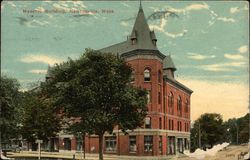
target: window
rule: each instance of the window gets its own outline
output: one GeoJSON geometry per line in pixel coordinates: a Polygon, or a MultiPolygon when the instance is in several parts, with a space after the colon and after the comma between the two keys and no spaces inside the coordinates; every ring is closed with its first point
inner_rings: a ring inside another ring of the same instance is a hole
{"type": "Polygon", "coordinates": [[[182,122],[180,120],[180,131],[182,131],[182,122]]]}
{"type": "Polygon", "coordinates": [[[161,71],[159,69],[158,74],[158,83],[161,83],[162,76],[161,75],[161,71]]]}
{"type": "Polygon", "coordinates": [[[132,70],[131,75],[131,82],[134,82],[135,80],[135,72],[136,71],[132,70]]]}
{"type": "Polygon", "coordinates": [[[177,125],[178,131],[182,131],[182,122],[180,121],[179,120],[177,125]]]}
{"type": "Polygon", "coordinates": [[[159,136],[159,152],[162,153],[162,136],[159,136]]]}
{"type": "Polygon", "coordinates": [[[158,92],[158,104],[161,104],[161,94],[162,93],[158,92]]]}
{"type": "Polygon", "coordinates": [[[144,151],[147,152],[152,152],[153,140],[153,136],[144,136],[144,151]]]}
{"type": "Polygon", "coordinates": [[[109,151],[113,152],[116,151],[116,137],[114,136],[112,137],[105,137],[105,151],[109,151]]]}
{"type": "Polygon", "coordinates": [[[146,117],[145,120],[145,128],[151,128],[151,118],[150,117],[146,117]]]}
{"type": "Polygon", "coordinates": [[[162,129],[162,118],[160,116],[159,121],[159,129],[162,129]]]}
{"type": "Polygon", "coordinates": [[[170,92],[168,96],[168,110],[169,114],[173,114],[174,110],[173,107],[174,109],[173,105],[174,107],[174,98],[172,92],[170,92]]]}
{"type": "Polygon", "coordinates": [[[185,105],[185,117],[188,118],[189,116],[189,103],[187,99],[186,98],[185,105]]]}
{"type": "Polygon", "coordinates": [[[174,123],[173,125],[174,121],[170,119],[169,120],[169,130],[174,130],[174,123]]]}
{"type": "Polygon", "coordinates": [[[136,152],[137,148],[136,147],[136,136],[129,136],[129,152],[136,152]]]}
{"type": "Polygon", "coordinates": [[[172,126],[171,130],[174,130],[174,120],[172,120],[172,126]]]}
{"type": "Polygon", "coordinates": [[[144,81],[151,81],[151,77],[150,70],[149,69],[145,69],[144,72],[144,81]]]}
{"type": "Polygon", "coordinates": [[[180,96],[178,97],[177,106],[178,116],[182,116],[182,101],[180,96]]]}
{"type": "Polygon", "coordinates": [[[174,154],[175,154],[175,137],[169,136],[167,141],[168,145],[167,143],[168,147],[167,146],[168,149],[168,154],[171,154],[169,155],[174,154]]]}
{"type": "Polygon", "coordinates": [[[148,104],[149,103],[151,103],[151,90],[146,91],[148,92],[147,95],[148,104]]]}
{"type": "Polygon", "coordinates": [[[76,145],[77,151],[82,151],[83,143],[83,139],[78,137],[77,140],[77,147],[76,145]]]}
{"type": "Polygon", "coordinates": [[[71,150],[71,142],[70,138],[64,138],[63,140],[64,150],[71,150]]]}

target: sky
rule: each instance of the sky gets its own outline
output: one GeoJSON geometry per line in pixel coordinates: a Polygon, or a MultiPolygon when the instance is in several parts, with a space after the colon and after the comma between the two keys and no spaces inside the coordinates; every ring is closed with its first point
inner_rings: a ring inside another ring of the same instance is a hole
{"type": "MultiPolygon", "coordinates": [[[[149,24],[150,29],[155,31],[158,40],[157,43],[158,48],[164,55],[171,55],[177,69],[175,73],[176,79],[194,91],[191,98],[191,121],[197,119],[201,114],[206,112],[213,113],[220,113],[224,120],[234,117],[240,117],[248,113],[249,98],[249,4],[245,1],[142,1],[142,5],[149,24]]],[[[56,63],[66,61],[68,57],[75,59],[79,57],[84,52],[85,48],[99,49],[124,41],[131,32],[139,7],[139,1],[2,1],[1,7],[1,74],[18,79],[21,85],[21,90],[26,90],[39,82],[44,80],[48,65],[52,66],[56,63]]]]}

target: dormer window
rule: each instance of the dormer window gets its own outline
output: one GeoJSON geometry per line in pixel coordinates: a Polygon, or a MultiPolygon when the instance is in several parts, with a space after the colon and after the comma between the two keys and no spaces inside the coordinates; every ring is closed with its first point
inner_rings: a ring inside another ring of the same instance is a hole
{"type": "Polygon", "coordinates": [[[136,30],[132,31],[131,38],[130,38],[132,42],[132,45],[135,45],[137,37],[136,39],[136,31],[134,31],[136,30]]]}
{"type": "Polygon", "coordinates": [[[144,81],[146,82],[151,81],[151,74],[149,69],[145,69],[144,72],[144,81]]]}

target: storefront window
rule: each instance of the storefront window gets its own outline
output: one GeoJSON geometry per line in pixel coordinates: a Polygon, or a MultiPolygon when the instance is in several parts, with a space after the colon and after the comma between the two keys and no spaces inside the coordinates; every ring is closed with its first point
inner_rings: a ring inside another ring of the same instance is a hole
{"type": "Polygon", "coordinates": [[[159,153],[162,153],[162,136],[159,136],[159,153]]]}
{"type": "Polygon", "coordinates": [[[129,136],[129,152],[136,152],[137,151],[136,144],[136,136],[129,136]]]}
{"type": "Polygon", "coordinates": [[[169,155],[174,154],[175,154],[175,137],[169,136],[168,139],[167,143],[168,141],[168,153],[169,155]]]}
{"type": "Polygon", "coordinates": [[[113,152],[116,151],[116,137],[115,136],[113,137],[105,137],[105,151],[109,151],[113,152]]]}
{"type": "Polygon", "coordinates": [[[144,136],[144,151],[147,152],[152,152],[153,140],[153,136],[144,136]]]}
{"type": "Polygon", "coordinates": [[[69,138],[64,138],[63,142],[64,146],[64,150],[71,150],[71,139],[69,138]]]}

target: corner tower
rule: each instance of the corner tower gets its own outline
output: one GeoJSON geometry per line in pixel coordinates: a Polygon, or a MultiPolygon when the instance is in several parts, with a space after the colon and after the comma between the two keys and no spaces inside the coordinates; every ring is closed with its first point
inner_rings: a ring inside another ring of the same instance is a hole
{"type": "MultiPolygon", "coordinates": [[[[140,87],[146,89],[148,92],[148,112],[142,127],[130,132],[129,135],[118,135],[116,138],[118,146],[117,147],[119,154],[130,155],[164,155],[175,154],[179,152],[183,153],[184,149],[189,149],[190,133],[190,111],[189,107],[190,102],[190,98],[192,91],[176,80],[174,74],[176,68],[172,60],[171,56],[167,56],[160,52],[157,47],[157,38],[154,31],[151,31],[147,22],[147,19],[144,13],[141,3],[131,32],[126,41],[112,45],[108,47],[100,49],[100,52],[118,54],[131,66],[133,70],[132,74],[133,78],[131,83],[136,87],[140,87]],[[127,145],[129,147],[123,147],[127,145]]],[[[116,127],[113,132],[122,134],[116,127]]]]}

